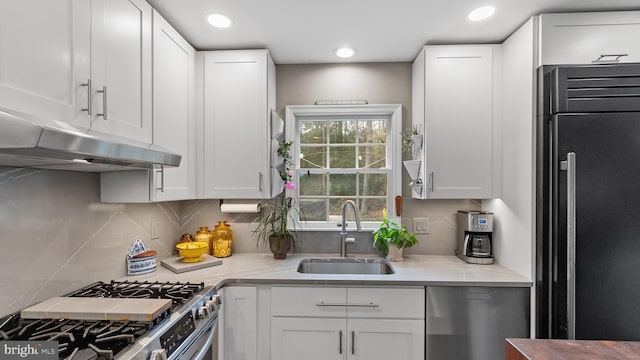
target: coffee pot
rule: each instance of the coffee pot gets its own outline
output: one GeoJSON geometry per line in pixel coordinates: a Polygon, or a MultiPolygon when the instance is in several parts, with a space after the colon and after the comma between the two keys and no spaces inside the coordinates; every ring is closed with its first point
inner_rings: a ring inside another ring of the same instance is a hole
{"type": "Polygon", "coordinates": [[[456,255],[466,262],[476,264],[491,264],[494,262],[492,250],[493,214],[488,212],[476,211],[458,211],[457,216],[457,244],[456,255]]]}

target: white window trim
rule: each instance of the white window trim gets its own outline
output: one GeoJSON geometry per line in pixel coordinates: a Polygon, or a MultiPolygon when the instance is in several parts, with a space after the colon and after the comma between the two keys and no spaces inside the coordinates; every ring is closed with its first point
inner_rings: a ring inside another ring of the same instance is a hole
{"type": "MultiPolygon", "coordinates": [[[[395,197],[402,194],[402,158],[400,133],[402,128],[402,104],[372,104],[370,105],[302,105],[286,106],[286,141],[293,141],[292,155],[299,153],[299,141],[296,141],[297,121],[298,117],[306,118],[316,116],[336,116],[377,115],[390,116],[390,131],[386,138],[391,152],[391,175],[389,179],[389,185],[387,217],[400,225],[401,218],[396,216],[395,197]]],[[[318,231],[337,231],[341,229],[333,224],[321,224],[301,222],[299,227],[303,230],[318,231]]],[[[362,222],[362,230],[376,230],[381,222],[362,222]]],[[[296,190],[287,190],[287,196],[296,197],[296,190]]],[[[300,158],[294,158],[294,168],[299,169],[300,158]]],[[[355,229],[355,221],[348,221],[348,229],[355,229]]],[[[347,215],[348,219],[354,219],[350,209],[347,215]]]]}

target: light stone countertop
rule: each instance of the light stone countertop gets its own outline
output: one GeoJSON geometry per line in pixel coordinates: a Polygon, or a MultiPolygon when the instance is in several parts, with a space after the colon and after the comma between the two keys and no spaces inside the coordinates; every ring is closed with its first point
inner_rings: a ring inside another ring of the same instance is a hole
{"type": "MultiPolygon", "coordinates": [[[[436,285],[445,286],[485,286],[508,287],[529,287],[533,285],[531,280],[498,264],[486,265],[468,264],[454,256],[418,255],[405,256],[404,262],[390,262],[396,272],[395,274],[379,275],[305,274],[296,272],[299,261],[304,258],[336,258],[328,254],[298,254],[290,255],[284,260],[275,260],[271,254],[247,253],[238,253],[223,259],[221,265],[176,274],[158,263],[158,268],[154,273],[124,277],[119,280],[202,282],[207,286],[215,286],[219,288],[230,285],[287,284],[338,285],[418,286],[436,285]]],[[[368,255],[355,255],[350,257],[359,258],[368,255]]]]}

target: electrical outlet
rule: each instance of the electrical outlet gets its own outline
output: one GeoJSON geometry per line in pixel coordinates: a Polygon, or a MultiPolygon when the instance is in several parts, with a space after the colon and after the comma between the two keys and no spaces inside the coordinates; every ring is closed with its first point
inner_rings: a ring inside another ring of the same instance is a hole
{"type": "Polygon", "coordinates": [[[428,234],[430,231],[430,223],[429,218],[413,218],[413,232],[416,234],[428,234]]]}
{"type": "Polygon", "coordinates": [[[151,232],[150,230],[151,235],[151,239],[158,239],[159,237],[158,230],[158,226],[156,222],[151,222],[151,232]]]}

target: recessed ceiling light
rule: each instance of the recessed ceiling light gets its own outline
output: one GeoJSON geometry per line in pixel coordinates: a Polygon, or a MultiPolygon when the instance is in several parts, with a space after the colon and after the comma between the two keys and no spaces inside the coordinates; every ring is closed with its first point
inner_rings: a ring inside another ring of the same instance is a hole
{"type": "Polygon", "coordinates": [[[227,16],[220,14],[210,14],[207,18],[208,21],[212,26],[220,28],[226,28],[230,26],[232,22],[231,21],[227,16]]]}
{"type": "Polygon", "coordinates": [[[484,20],[490,17],[494,14],[495,10],[496,9],[492,6],[485,6],[478,8],[469,13],[468,18],[473,21],[477,21],[484,20]]]}
{"type": "Polygon", "coordinates": [[[336,55],[337,56],[341,58],[348,58],[352,57],[355,53],[356,52],[354,48],[348,47],[341,47],[337,49],[334,52],[336,55]]]}

